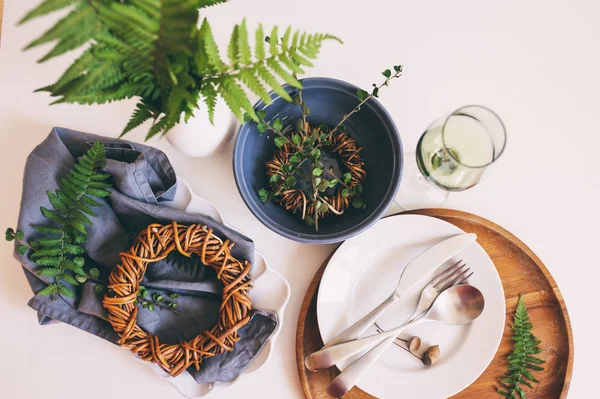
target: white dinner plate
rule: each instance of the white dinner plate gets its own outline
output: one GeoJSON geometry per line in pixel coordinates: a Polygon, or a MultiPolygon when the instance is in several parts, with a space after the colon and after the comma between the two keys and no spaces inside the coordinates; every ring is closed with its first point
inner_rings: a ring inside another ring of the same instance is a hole
{"type": "MultiPolygon", "coordinates": [[[[422,340],[421,351],[432,345],[439,345],[441,352],[439,359],[432,367],[427,368],[417,359],[402,349],[392,344],[379,360],[358,384],[361,389],[381,399],[398,398],[440,399],[454,395],[470,385],[487,367],[493,358],[501,341],[505,320],[505,302],[502,284],[494,265],[488,255],[478,243],[473,243],[445,264],[463,259],[475,274],[468,281],[480,290],[485,298],[485,308],[481,316],[470,325],[462,326],[450,326],[437,323],[424,323],[403,333],[402,337],[419,336],[422,340]]],[[[383,301],[394,291],[403,270],[410,261],[425,250],[443,240],[464,232],[455,226],[439,219],[420,215],[399,215],[383,219],[367,231],[348,240],[339,247],[329,262],[323,275],[318,294],[317,305],[317,317],[321,336],[324,342],[328,342],[383,301]]],[[[412,289],[377,321],[384,330],[398,326],[413,312],[424,284],[412,289]]],[[[357,357],[337,365],[342,371],[357,357]]],[[[377,333],[372,326],[364,335],[377,333]]]]}
{"type": "MultiPolygon", "coordinates": [[[[173,385],[182,395],[189,399],[199,398],[210,393],[217,397],[215,393],[235,383],[241,378],[261,368],[270,357],[273,351],[277,337],[283,325],[283,314],[290,297],[290,287],[286,279],[272,268],[265,257],[255,249],[255,254],[253,268],[254,286],[250,293],[254,309],[267,310],[276,313],[278,320],[278,325],[254,359],[243,369],[239,375],[230,382],[204,383],[197,383],[189,373],[183,373],[176,377],[172,377],[155,364],[138,359],[139,361],[148,366],[161,378],[173,385]]],[[[163,204],[169,207],[182,210],[191,214],[199,214],[212,217],[218,222],[238,231],[240,231],[225,221],[217,207],[213,204],[195,194],[188,183],[184,179],[177,177],[178,188],[174,200],[163,204]]]]}

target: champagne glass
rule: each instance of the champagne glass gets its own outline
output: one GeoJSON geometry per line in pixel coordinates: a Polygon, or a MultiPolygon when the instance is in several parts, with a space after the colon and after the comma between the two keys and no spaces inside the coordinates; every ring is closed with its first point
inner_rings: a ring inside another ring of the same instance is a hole
{"type": "Polygon", "coordinates": [[[405,210],[426,207],[439,207],[444,203],[451,191],[462,191],[472,187],[478,183],[487,167],[497,160],[503,152],[506,144],[506,132],[503,122],[493,111],[483,106],[469,105],[460,108],[448,115],[438,119],[429,126],[418,142],[416,153],[407,154],[406,159],[410,161],[414,155],[417,163],[407,162],[400,188],[395,201],[405,210]]]}

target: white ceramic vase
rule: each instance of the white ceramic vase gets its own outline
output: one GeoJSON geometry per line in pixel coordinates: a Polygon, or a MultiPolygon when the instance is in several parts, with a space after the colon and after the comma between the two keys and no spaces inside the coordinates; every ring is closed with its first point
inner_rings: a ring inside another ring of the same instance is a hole
{"type": "Polygon", "coordinates": [[[212,155],[220,149],[230,140],[238,126],[237,120],[223,100],[219,99],[215,109],[214,120],[214,124],[210,123],[206,109],[201,109],[196,111],[196,115],[188,120],[187,123],[183,120],[167,133],[167,139],[171,144],[175,148],[184,155],[191,157],[204,157],[212,155]]]}

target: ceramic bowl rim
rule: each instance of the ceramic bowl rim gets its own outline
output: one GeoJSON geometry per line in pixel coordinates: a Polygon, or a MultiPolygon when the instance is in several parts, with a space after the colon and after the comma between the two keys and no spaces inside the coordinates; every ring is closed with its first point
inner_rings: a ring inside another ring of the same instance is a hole
{"type": "MultiPolygon", "coordinates": [[[[392,151],[393,161],[392,181],[386,194],[374,210],[361,221],[355,225],[347,229],[328,234],[312,233],[301,233],[281,226],[265,215],[260,209],[261,203],[256,202],[243,174],[241,163],[242,156],[246,140],[241,139],[248,123],[241,124],[237,132],[233,152],[233,165],[234,179],[239,192],[245,204],[252,213],[261,223],[274,232],[289,239],[303,243],[328,244],[341,242],[366,230],[379,220],[394,200],[400,185],[403,172],[404,155],[402,142],[397,128],[390,114],[377,99],[373,98],[363,105],[370,108],[379,118],[385,127],[394,150],[392,151]]],[[[320,88],[326,90],[337,90],[356,96],[356,92],[359,88],[348,82],[338,79],[323,77],[302,78],[303,88],[320,88]]],[[[254,106],[255,109],[263,109],[267,106],[263,100],[259,100],[254,106]]],[[[283,87],[288,93],[297,89],[287,84],[283,87]]],[[[277,100],[280,96],[271,91],[270,95],[273,100],[277,100]]]]}

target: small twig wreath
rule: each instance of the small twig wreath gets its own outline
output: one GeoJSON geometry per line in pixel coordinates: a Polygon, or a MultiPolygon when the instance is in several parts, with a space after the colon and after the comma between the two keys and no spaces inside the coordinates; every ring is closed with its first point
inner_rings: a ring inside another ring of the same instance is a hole
{"type": "Polygon", "coordinates": [[[213,234],[213,230],[201,225],[184,226],[174,222],[168,225],[152,224],[139,234],[129,251],[120,253],[121,263],[109,275],[108,293],[105,295],[103,303],[109,314],[109,322],[120,337],[119,344],[127,348],[144,360],[154,362],[173,377],[179,375],[193,364],[198,371],[203,359],[231,350],[240,338],[236,332],[250,321],[251,302],[248,291],[252,288],[251,264],[247,261],[240,261],[230,255],[230,251],[234,244],[228,240],[223,241],[213,234]],[[190,341],[185,341],[178,344],[161,344],[158,337],[148,333],[137,325],[138,306],[136,302],[140,285],[149,264],[162,260],[174,249],[185,256],[198,255],[203,265],[211,267],[217,271],[217,277],[224,286],[218,324],[208,331],[204,331],[190,341]]]}
{"type": "MultiPolygon", "coordinates": [[[[335,154],[348,170],[351,175],[351,180],[346,184],[339,184],[333,196],[319,195],[326,203],[328,210],[324,211],[323,215],[330,213],[341,215],[349,206],[354,196],[352,188],[363,183],[366,174],[364,167],[364,162],[360,154],[362,149],[354,138],[350,137],[346,132],[337,131],[331,136],[329,141],[318,139],[317,143],[324,151],[335,154]],[[350,195],[342,195],[345,188],[350,189],[350,195]]],[[[295,213],[302,212],[302,219],[315,213],[315,202],[310,200],[302,189],[293,188],[282,191],[275,197],[275,201],[283,205],[286,210],[295,213]]],[[[282,170],[282,166],[289,163],[296,150],[294,146],[288,142],[280,148],[266,164],[267,175],[270,179],[275,173],[281,176],[281,181],[285,181],[287,177],[293,175],[296,170],[288,173],[282,170]]],[[[306,133],[300,132],[302,142],[307,137],[306,133]]],[[[333,176],[339,180],[339,176],[333,176]]],[[[317,130],[318,135],[321,130],[317,130]]],[[[324,173],[332,173],[327,171],[324,173]]]]}

